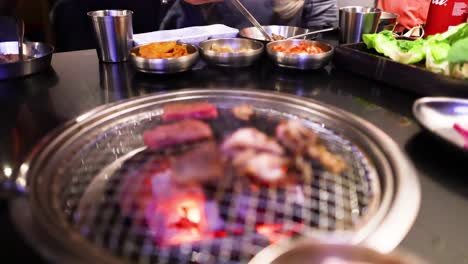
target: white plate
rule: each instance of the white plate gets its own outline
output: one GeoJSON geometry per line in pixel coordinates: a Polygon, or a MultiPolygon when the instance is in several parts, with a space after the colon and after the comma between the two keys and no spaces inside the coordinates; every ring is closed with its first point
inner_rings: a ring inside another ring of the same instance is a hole
{"type": "Polygon", "coordinates": [[[193,44],[197,44],[202,41],[215,38],[231,38],[236,37],[239,31],[238,29],[232,28],[225,25],[219,24],[212,24],[214,25],[202,26],[190,27],[178,29],[170,30],[164,30],[138,34],[134,34],[133,39],[135,47],[137,46],[153,42],[174,41],[180,41],[193,44]]]}

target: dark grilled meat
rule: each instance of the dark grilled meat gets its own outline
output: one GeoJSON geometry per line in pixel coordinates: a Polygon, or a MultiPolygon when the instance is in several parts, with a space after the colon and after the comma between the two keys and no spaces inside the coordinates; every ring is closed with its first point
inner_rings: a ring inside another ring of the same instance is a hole
{"type": "Polygon", "coordinates": [[[183,185],[201,183],[212,183],[222,179],[224,174],[224,166],[223,161],[215,141],[209,141],[199,144],[194,148],[180,155],[178,155],[172,158],[172,179],[176,184],[183,185]]]}
{"type": "Polygon", "coordinates": [[[199,120],[194,120],[188,119],[172,123],[158,126],[150,130],[145,131],[143,135],[143,139],[146,146],[151,149],[156,150],[161,149],[179,144],[195,142],[200,140],[209,139],[213,137],[212,131],[209,125],[199,120]]]}
{"type": "Polygon", "coordinates": [[[163,107],[163,113],[162,118],[164,121],[177,120],[189,118],[200,119],[214,119],[218,117],[218,112],[216,106],[212,104],[205,102],[195,102],[191,103],[178,103],[168,104],[163,107]]]}
{"type": "Polygon", "coordinates": [[[318,144],[318,137],[316,133],[302,125],[299,121],[287,121],[279,124],[276,129],[276,136],[283,146],[284,146],[290,151],[296,154],[302,154],[306,152],[309,146],[314,146],[318,144]]]}
{"type": "Polygon", "coordinates": [[[338,156],[328,151],[326,147],[321,143],[316,133],[302,125],[299,121],[291,121],[283,122],[276,127],[276,136],[285,147],[296,155],[306,155],[313,159],[317,160],[328,170],[337,174],[341,173],[346,167],[345,162],[338,156]]]}

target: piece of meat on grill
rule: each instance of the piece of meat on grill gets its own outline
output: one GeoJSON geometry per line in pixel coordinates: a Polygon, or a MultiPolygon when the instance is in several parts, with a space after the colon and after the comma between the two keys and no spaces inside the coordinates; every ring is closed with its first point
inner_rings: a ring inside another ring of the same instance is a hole
{"type": "Polygon", "coordinates": [[[209,125],[201,121],[197,120],[190,119],[186,119],[174,123],[161,125],[154,128],[150,130],[145,131],[143,135],[144,142],[147,147],[153,150],[157,150],[176,145],[180,144],[187,143],[195,142],[200,140],[209,139],[213,137],[213,133],[209,125]]]}
{"type": "Polygon", "coordinates": [[[307,150],[308,155],[312,158],[318,160],[325,168],[331,172],[336,174],[340,174],[342,172],[346,169],[346,164],[342,159],[342,158],[332,153],[328,150],[327,150],[325,146],[321,144],[317,144],[317,145],[309,147],[307,150]]]}
{"type": "Polygon", "coordinates": [[[224,154],[232,160],[232,164],[238,174],[243,176],[247,176],[261,183],[270,184],[274,184],[280,182],[286,177],[289,160],[283,156],[284,150],[275,139],[269,137],[264,133],[254,128],[240,128],[227,138],[223,143],[221,147],[224,154]]]}
{"type": "Polygon", "coordinates": [[[169,158],[162,157],[157,157],[150,159],[139,166],[136,166],[136,160],[144,160],[148,153],[142,152],[127,160],[122,166],[119,175],[121,179],[118,190],[119,203],[122,211],[122,214],[128,216],[133,214],[136,215],[141,215],[146,209],[148,205],[153,199],[153,182],[157,180],[159,188],[164,189],[164,186],[170,186],[170,162],[169,158]]]}
{"type": "Polygon", "coordinates": [[[306,155],[313,159],[318,160],[328,171],[339,174],[346,168],[346,163],[338,156],[330,152],[320,141],[317,134],[313,131],[304,126],[299,121],[289,120],[279,124],[276,129],[276,136],[283,146],[296,155],[306,155]]]}
{"type": "Polygon", "coordinates": [[[237,119],[245,121],[249,121],[252,116],[253,114],[254,116],[254,109],[251,105],[245,104],[240,104],[240,105],[233,107],[231,110],[233,114],[237,119]]]}
{"type": "Polygon", "coordinates": [[[280,155],[284,154],[284,150],[275,139],[269,137],[264,133],[254,128],[249,127],[247,128],[241,128],[237,130],[225,140],[222,144],[221,148],[224,153],[231,157],[237,152],[250,149],[259,152],[268,152],[273,154],[280,155]]]}
{"type": "Polygon", "coordinates": [[[285,179],[287,173],[289,161],[287,158],[272,153],[262,152],[259,153],[253,150],[245,150],[236,154],[233,158],[233,165],[236,169],[239,174],[251,177],[253,177],[262,183],[269,184],[274,184],[280,182],[285,179]]]}
{"type": "Polygon", "coordinates": [[[214,141],[208,141],[199,144],[193,148],[182,154],[172,157],[172,180],[177,184],[182,185],[202,183],[200,184],[209,183],[213,183],[222,179],[224,174],[224,164],[217,145],[214,141]]]}
{"type": "Polygon", "coordinates": [[[173,120],[177,120],[189,118],[200,119],[216,119],[218,116],[218,111],[215,105],[211,104],[207,102],[194,102],[190,103],[174,103],[165,105],[163,108],[162,120],[167,121],[173,120]]]}
{"type": "Polygon", "coordinates": [[[302,125],[299,121],[290,120],[282,122],[276,127],[276,136],[283,146],[290,151],[296,154],[301,154],[305,153],[307,148],[314,145],[318,144],[318,137],[316,133],[302,125]]]}

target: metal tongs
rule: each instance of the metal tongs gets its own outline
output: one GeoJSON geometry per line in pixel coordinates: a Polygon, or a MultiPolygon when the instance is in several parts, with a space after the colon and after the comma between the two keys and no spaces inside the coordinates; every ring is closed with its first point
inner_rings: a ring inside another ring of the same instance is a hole
{"type": "Polygon", "coordinates": [[[21,18],[17,18],[16,24],[17,28],[18,47],[18,56],[20,61],[22,61],[24,58],[23,51],[24,33],[24,23],[22,19],[21,18]]]}
{"type": "Polygon", "coordinates": [[[255,18],[244,6],[239,0],[232,0],[232,2],[237,9],[260,31],[267,41],[271,41],[273,40],[272,38],[265,30],[261,25],[255,18]]]}
{"type": "Polygon", "coordinates": [[[301,34],[292,36],[287,38],[284,39],[286,40],[300,38],[310,35],[315,34],[326,32],[332,31],[336,29],[337,28],[331,27],[323,29],[308,32],[306,33],[301,34]]]}

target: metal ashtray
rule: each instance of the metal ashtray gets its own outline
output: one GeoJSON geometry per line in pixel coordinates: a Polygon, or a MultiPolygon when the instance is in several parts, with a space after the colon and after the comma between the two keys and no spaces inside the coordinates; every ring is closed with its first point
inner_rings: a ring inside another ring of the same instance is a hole
{"type": "Polygon", "coordinates": [[[237,67],[244,67],[250,65],[260,58],[264,48],[264,46],[261,42],[253,40],[238,38],[226,38],[222,39],[213,39],[204,41],[199,44],[201,55],[209,63],[220,66],[237,67]]]}
{"type": "Polygon", "coordinates": [[[130,52],[130,60],[138,71],[148,73],[162,74],[183,72],[190,70],[194,66],[197,61],[199,57],[199,53],[198,49],[195,45],[184,43],[187,49],[188,54],[177,58],[149,59],[138,56],[138,49],[145,45],[134,47],[130,52]]]}
{"type": "Polygon", "coordinates": [[[285,40],[268,43],[266,47],[267,53],[276,65],[282,67],[306,70],[313,69],[318,69],[323,67],[327,65],[330,61],[332,57],[334,49],[331,45],[324,42],[307,40],[302,40],[292,39],[290,40],[285,40]],[[275,51],[272,47],[278,46],[282,46],[287,48],[301,44],[320,47],[324,51],[323,53],[313,54],[300,54],[290,53],[275,51]]]}
{"type": "Polygon", "coordinates": [[[446,141],[459,148],[468,151],[468,100],[464,99],[443,97],[424,97],[416,101],[413,106],[413,114],[421,125],[429,131],[446,141]]]}
{"type": "Polygon", "coordinates": [[[248,264],[256,264],[309,264],[428,264],[424,260],[411,254],[401,252],[389,254],[383,254],[366,247],[341,244],[334,244],[320,243],[316,241],[308,240],[301,240],[303,241],[276,244],[266,248],[257,254],[248,264]]]}
{"type": "MultiPolygon", "coordinates": [[[[50,65],[54,47],[48,44],[39,42],[27,42],[23,44],[23,49],[25,58],[23,60],[4,63],[0,63],[0,80],[13,78],[25,76],[40,72],[48,68],[50,65]]],[[[18,54],[18,41],[10,41],[8,42],[0,42],[0,54],[6,55],[7,54],[18,54]]]]}

